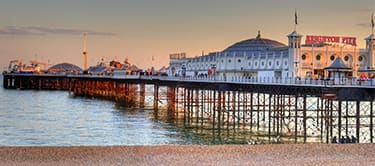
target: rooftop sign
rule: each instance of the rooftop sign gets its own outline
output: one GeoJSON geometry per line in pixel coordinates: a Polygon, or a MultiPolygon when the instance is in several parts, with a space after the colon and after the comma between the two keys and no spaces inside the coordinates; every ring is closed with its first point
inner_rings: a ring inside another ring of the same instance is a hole
{"type": "Polygon", "coordinates": [[[170,59],[182,59],[186,58],[186,53],[172,53],[174,54],[170,54],[170,59]]]}
{"type": "Polygon", "coordinates": [[[356,39],[355,37],[347,37],[329,36],[321,36],[307,35],[306,37],[305,44],[308,45],[322,43],[338,43],[350,45],[357,46],[356,39]]]}

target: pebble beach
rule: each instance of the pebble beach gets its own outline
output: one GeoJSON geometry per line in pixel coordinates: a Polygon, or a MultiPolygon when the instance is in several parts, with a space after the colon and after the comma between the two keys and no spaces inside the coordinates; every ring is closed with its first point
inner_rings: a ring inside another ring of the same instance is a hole
{"type": "Polygon", "coordinates": [[[94,146],[60,147],[0,147],[0,165],[258,165],[357,165],[375,165],[375,144],[275,144],[273,145],[224,145],[206,146],[194,145],[190,146],[184,145],[139,146],[94,146]]]}

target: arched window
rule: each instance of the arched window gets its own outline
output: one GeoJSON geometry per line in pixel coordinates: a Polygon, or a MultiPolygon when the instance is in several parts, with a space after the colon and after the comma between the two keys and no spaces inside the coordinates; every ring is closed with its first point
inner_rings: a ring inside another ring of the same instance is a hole
{"type": "Polygon", "coordinates": [[[238,63],[241,63],[241,59],[238,59],[238,63]]]}
{"type": "Polygon", "coordinates": [[[331,61],[334,61],[335,59],[335,55],[331,55],[330,58],[331,61]]]}
{"type": "Polygon", "coordinates": [[[347,54],[344,58],[345,61],[348,61],[349,60],[349,56],[347,54]]]}
{"type": "Polygon", "coordinates": [[[361,56],[359,56],[358,59],[359,62],[363,61],[363,57],[361,56]]]}
{"type": "Polygon", "coordinates": [[[321,54],[317,54],[319,55],[316,55],[316,60],[319,61],[320,61],[321,57],[321,54]]]}
{"type": "Polygon", "coordinates": [[[306,60],[306,55],[304,53],[301,57],[302,60],[306,60]]]}

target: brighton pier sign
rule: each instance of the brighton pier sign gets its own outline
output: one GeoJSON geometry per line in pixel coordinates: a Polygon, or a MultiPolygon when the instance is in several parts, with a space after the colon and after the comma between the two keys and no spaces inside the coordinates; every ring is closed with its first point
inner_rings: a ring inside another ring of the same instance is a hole
{"type": "Polygon", "coordinates": [[[308,45],[322,43],[340,43],[355,46],[357,46],[356,39],[355,37],[347,37],[329,36],[323,36],[307,35],[306,37],[305,44],[308,45]]]}

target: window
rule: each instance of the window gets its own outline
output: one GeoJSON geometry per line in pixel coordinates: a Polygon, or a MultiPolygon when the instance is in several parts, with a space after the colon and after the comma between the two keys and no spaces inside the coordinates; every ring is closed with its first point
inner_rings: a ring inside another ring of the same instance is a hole
{"type": "Polygon", "coordinates": [[[279,61],[276,61],[276,65],[279,66],[280,65],[279,61]]]}
{"type": "Polygon", "coordinates": [[[321,54],[319,54],[316,56],[316,60],[319,61],[320,61],[321,57],[321,54]]]}
{"type": "Polygon", "coordinates": [[[272,66],[272,61],[269,61],[268,65],[271,66],[272,66]]]}
{"type": "Polygon", "coordinates": [[[238,63],[241,63],[241,59],[238,59],[238,63]]]}
{"type": "Polygon", "coordinates": [[[231,59],[230,60],[229,58],[228,63],[231,63],[231,59]]]}
{"type": "Polygon", "coordinates": [[[359,62],[363,61],[363,57],[361,56],[359,56],[358,59],[359,62]]]}
{"type": "Polygon", "coordinates": [[[249,64],[250,68],[252,64],[250,61],[249,64]]]}
{"type": "Polygon", "coordinates": [[[345,56],[344,59],[346,61],[350,60],[349,59],[349,56],[345,56]]]}
{"type": "Polygon", "coordinates": [[[331,54],[330,59],[332,62],[335,58],[335,56],[333,55],[332,56],[331,54]]]}
{"type": "Polygon", "coordinates": [[[306,60],[306,55],[304,53],[301,57],[302,60],[306,60]]]}

